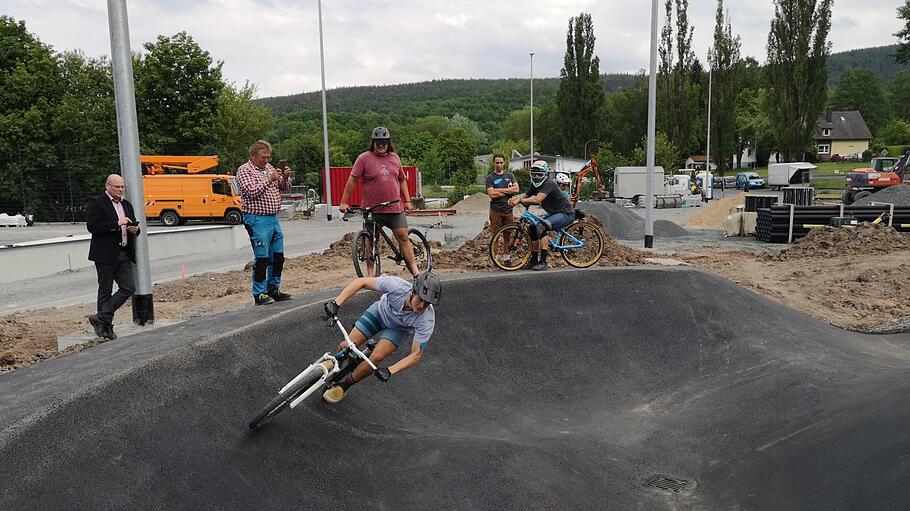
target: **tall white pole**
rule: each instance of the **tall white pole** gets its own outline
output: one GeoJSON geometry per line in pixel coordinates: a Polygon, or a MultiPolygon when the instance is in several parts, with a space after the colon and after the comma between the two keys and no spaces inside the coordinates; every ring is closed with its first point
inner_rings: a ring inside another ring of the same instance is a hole
{"type": "Polygon", "coordinates": [[[533,164],[534,156],[534,112],[533,89],[533,57],[535,53],[531,52],[530,55],[530,159],[529,164],[533,164]]]}
{"type": "Polygon", "coordinates": [[[656,69],[658,32],[657,28],[658,12],[658,0],[652,0],[650,61],[649,74],[649,87],[647,129],[647,170],[646,183],[647,189],[646,194],[645,235],[644,244],[645,248],[653,248],[653,207],[654,199],[653,195],[655,158],[656,105],[656,69]]]}
{"type": "Polygon", "coordinates": [[[140,153],[132,58],[130,47],[127,11],[125,0],[108,0],[109,25],[111,44],[111,59],[115,98],[121,173],[126,185],[126,197],[138,208],[137,215],[141,227],[139,236],[135,237],[135,293],[132,298],[133,322],[139,325],[154,323],[154,312],[148,247],[146,218],[143,212],[145,203],[140,163],[140,153]]]}
{"type": "Polygon", "coordinates": [[[322,114],[323,128],[324,158],[326,193],[325,201],[327,205],[327,221],[332,221],[331,179],[328,135],[327,115],[326,92],[324,62],[323,35],[321,0],[317,0],[318,7],[319,27],[320,55],[321,78],[322,92],[322,114]]]}
{"type": "Polygon", "coordinates": [[[705,176],[702,187],[707,198],[710,189],[708,187],[714,184],[710,182],[709,175],[711,175],[710,168],[710,152],[711,130],[710,124],[711,120],[712,85],[712,77],[713,65],[709,58],[709,86],[707,112],[707,131],[706,154],[706,163],[705,176]]]}

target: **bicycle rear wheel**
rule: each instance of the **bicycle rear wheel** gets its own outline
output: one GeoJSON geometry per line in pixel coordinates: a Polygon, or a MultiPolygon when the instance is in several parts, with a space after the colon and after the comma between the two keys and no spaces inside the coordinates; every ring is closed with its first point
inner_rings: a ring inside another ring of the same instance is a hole
{"type": "Polygon", "coordinates": [[[530,260],[532,243],[529,235],[526,230],[516,225],[508,225],[499,229],[491,238],[489,244],[489,254],[494,264],[501,269],[507,271],[518,270],[530,260]]]}
{"type": "Polygon", "coordinates": [[[381,257],[374,257],[373,246],[374,241],[371,232],[367,230],[362,230],[355,236],[352,248],[352,258],[355,271],[358,277],[373,277],[378,276],[381,272],[381,257]],[[372,273],[369,270],[369,261],[374,264],[372,273]]]}
{"type": "Polygon", "coordinates": [[[432,255],[429,243],[422,232],[414,228],[409,228],[408,233],[409,239],[412,245],[418,274],[432,269],[432,255]]]}
{"type": "Polygon", "coordinates": [[[270,421],[281,412],[290,405],[291,402],[299,396],[317,381],[318,381],[322,372],[317,366],[312,366],[304,377],[293,386],[280,393],[264,407],[259,412],[248,424],[248,428],[255,431],[270,421]]]}
{"type": "MultiPolygon", "coordinates": [[[[585,245],[579,248],[561,249],[562,258],[570,265],[579,268],[585,268],[594,265],[600,258],[604,251],[606,243],[605,237],[599,228],[585,221],[576,221],[565,228],[566,232],[585,245]]],[[[559,245],[570,245],[576,243],[572,239],[560,234],[559,245]]]]}

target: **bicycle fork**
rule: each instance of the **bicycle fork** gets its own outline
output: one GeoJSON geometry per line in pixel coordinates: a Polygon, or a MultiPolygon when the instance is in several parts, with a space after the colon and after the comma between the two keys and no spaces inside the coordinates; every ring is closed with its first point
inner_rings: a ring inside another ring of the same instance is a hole
{"type": "Polygon", "coordinates": [[[302,379],[306,377],[314,368],[319,369],[322,373],[320,379],[312,385],[303,393],[288,405],[292,409],[318,389],[328,378],[332,374],[338,371],[338,364],[334,357],[329,353],[325,353],[318,362],[312,365],[305,370],[283,387],[280,391],[281,394],[293,386],[302,379]]]}

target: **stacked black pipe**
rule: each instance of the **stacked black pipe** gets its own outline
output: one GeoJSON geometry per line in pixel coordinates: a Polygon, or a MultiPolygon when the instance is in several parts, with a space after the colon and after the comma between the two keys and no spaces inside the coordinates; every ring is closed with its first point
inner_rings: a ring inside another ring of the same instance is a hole
{"type": "MultiPolygon", "coordinates": [[[[790,220],[790,206],[773,206],[769,208],[761,208],[757,210],[756,239],[762,241],[776,243],[788,243],[790,220]]],[[[841,216],[841,207],[836,205],[817,205],[815,206],[794,206],[793,225],[793,240],[798,239],[806,235],[814,226],[829,225],[831,218],[841,216]]],[[[872,222],[881,215],[890,211],[890,206],[844,206],[843,211],[843,216],[855,217],[859,222],[872,222]]],[[[910,206],[895,206],[891,225],[900,232],[910,232],[910,206]]],[[[888,224],[887,218],[882,221],[888,224]]]]}

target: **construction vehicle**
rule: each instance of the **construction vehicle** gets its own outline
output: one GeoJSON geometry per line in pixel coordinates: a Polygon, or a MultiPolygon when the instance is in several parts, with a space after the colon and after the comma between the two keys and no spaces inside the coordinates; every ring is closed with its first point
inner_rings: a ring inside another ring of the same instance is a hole
{"type": "Polygon", "coordinates": [[[842,201],[845,206],[865,198],[880,190],[906,182],[910,184],[910,173],[905,172],[910,158],[910,151],[906,151],[900,158],[886,157],[877,157],[872,159],[870,167],[864,168],[858,168],[846,174],[845,181],[845,190],[842,195],[842,201]]]}
{"type": "Polygon", "coordinates": [[[189,220],[222,220],[228,224],[235,225],[242,223],[242,204],[234,176],[223,174],[202,174],[218,166],[219,160],[217,156],[140,156],[140,162],[146,173],[143,177],[143,186],[145,202],[145,215],[148,220],[159,219],[165,226],[174,226],[185,223],[189,220]]]}
{"type": "Polygon", "coordinates": [[[572,188],[570,200],[577,201],[584,179],[593,172],[593,178],[595,182],[596,188],[591,194],[590,200],[605,200],[607,196],[605,185],[599,171],[597,161],[592,157],[576,175],[572,188]]]}

